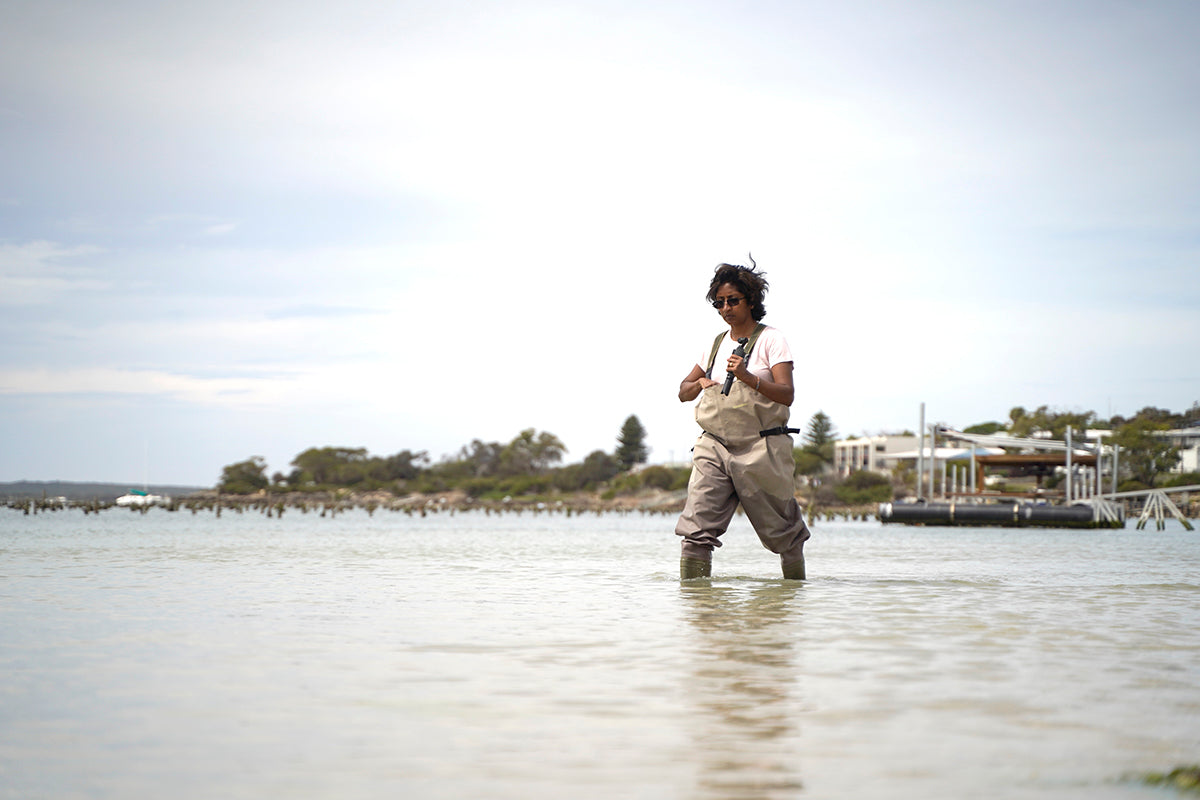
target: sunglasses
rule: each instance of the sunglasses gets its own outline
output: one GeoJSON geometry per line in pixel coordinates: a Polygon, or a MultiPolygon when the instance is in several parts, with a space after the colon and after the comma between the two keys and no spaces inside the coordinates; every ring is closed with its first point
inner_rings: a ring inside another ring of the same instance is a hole
{"type": "Polygon", "coordinates": [[[745,299],[744,297],[730,297],[726,298],[717,298],[712,304],[715,309],[720,310],[727,304],[732,308],[736,307],[741,301],[745,299]]]}

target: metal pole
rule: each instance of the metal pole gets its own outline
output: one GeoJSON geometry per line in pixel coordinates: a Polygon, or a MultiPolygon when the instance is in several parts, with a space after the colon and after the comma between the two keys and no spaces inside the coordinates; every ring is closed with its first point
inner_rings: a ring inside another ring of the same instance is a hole
{"type": "Polygon", "coordinates": [[[919,443],[917,461],[917,476],[916,495],[918,499],[923,498],[923,483],[925,435],[925,402],[920,403],[919,443]]]}
{"type": "Polygon", "coordinates": [[[1112,486],[1112,499],[1115,503],[1118,486],[1119,462],[1119,456],[1120,448],[1119,444],[1114,443],[1113,450],[1113,470],[1111,486],[1112,486]]]}
{"type": "Polygon", "coordinates": [[[1072,500],[1073,489],[1072,476],[1072,431],[1071,426],[1067,426],[1065,434],[1066,453],[1065,464],[1066,477],[1065,498],[1065,503],[1070,504],[1072,500]]]}
{"type": "Polygon", "coordinates": [[[929,425],[930,439],[929,473],[928,478],[929,494],[931,501],[935,493],[936,444],[936,424],[929,425]]]}

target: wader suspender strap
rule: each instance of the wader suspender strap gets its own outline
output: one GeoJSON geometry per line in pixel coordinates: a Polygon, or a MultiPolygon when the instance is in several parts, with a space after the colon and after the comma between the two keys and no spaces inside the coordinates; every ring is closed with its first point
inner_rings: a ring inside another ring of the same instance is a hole
{"type": "MultiPolygon", "coordinates": [[[[715,358],[724,338],[729,334],[727,332],[723,332],[715,338],[708,362],[707,369],[705,376],[711,379],[711,373],[715,362],[715,358]]],[[[766,326],[762,323],[758,323],[756,327],[748,339],[745,349],[745,357],[748,363],[750,353],[757,339],[766,326]]]]}
{"type": "Polygon", "coordinates": [[[782,435],[787,434],[800,433],[802,429],[794,428],[790,428],[781,426],[774,428],[759,431],[760,437],[765,437],[773,435],[782,435]]]}

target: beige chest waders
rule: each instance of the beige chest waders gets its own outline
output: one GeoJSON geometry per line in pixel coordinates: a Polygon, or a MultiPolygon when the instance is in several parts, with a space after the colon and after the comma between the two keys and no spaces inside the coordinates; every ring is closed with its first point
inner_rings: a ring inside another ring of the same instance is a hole
{"type": "MultiPolygon", "coordinates": [[[[784,435],[762,435],[763,430],[786,429],[790,408],[773,401],[745,383],[734,380],[728,395],[723,395],[721,383],[703,390],[695,409],[696,421],[704,432],[695,445],[687,503],[675,530],[683,539],[682,577],[694,577],[697,570],[696,562],[708,562],[740,503],[764,546],[781,556],[785,577],[803,577],[803,543],[810,535],[794,496],[794,466],[791,437],[784,435]]],[[[747,358],[764,327],[761,323],[746,343],[747,358]]],[[[714,359],[724,334],[715,341],[707,373],[711,377],[714,359]]]]}

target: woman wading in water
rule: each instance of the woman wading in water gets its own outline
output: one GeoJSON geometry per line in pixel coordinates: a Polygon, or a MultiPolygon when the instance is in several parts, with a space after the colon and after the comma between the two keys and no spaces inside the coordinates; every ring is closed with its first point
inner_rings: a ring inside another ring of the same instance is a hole
{"type": "Polygon", "coordinates": [[[711,576],[712,555],[740,503],[765,548],[779,555],[784,578],[805,579],[803,544],[811,535],[794,495],[794,464],[788,419],[794,396],[793,359],[783,333],[759,322],[765,315],[764,300],[769,284],[758,269],[720,263],[716,269],[706,296],[728,326],[707,348],[680,385],[678,395],[681,403],[698,399],[695,417],[703,432],[693,448],[693,463],[686,504],[674,531],[682,538],[681,575],[683,579],[711,576]]]}

